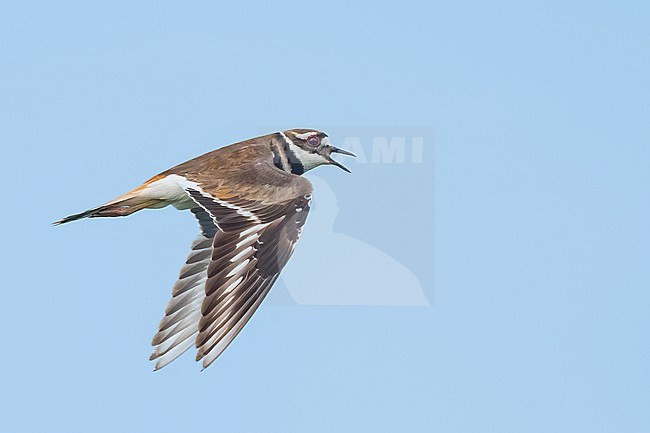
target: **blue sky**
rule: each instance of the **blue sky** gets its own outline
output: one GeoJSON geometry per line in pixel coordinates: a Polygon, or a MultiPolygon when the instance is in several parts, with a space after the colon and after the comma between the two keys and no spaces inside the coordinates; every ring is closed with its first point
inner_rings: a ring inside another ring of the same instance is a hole
{"type": "Polygon", "coordinates": [[[346,431],[537,432],[650,432],[649,318],[650,114],[650,7],[647,2],[328,2],[252,2],[223,6],[212,2],[26,2],[0,3],[0,138],[3,166],[2,260],[4,273],[0,317],[3,338],[0,430],[15,432],[150,431],[317,432],[346,431]],[[335,200],[315,199],[315,212],[334,202],[339,210],[327,231],[310,232],[287,271],[291,271],[222,358],[201,374],[190,354],[153,374],[149,343],[196,228],[191,216],[168,209],[141,213],[127,219],[95,220],[54,228],[48,223],[115,197],[162,170],[214,148],[277,129],[306,126],[326,130],[337,144],[357,142],[371,156],[375,138],[405,138],[406,161],[349,162],[353,175],[326,166],[313,172],[333,192],[335,200]],[[399,294],[399,284],[378,285],[361,259],[323,270],[311,254],[330,254],[333,259],[350,256],[341,241],[364,257],[374,254],[420,287],[430,306],[369,305],[377,292],[399,294]],[[365,305],[304,305],[294,290],[327,290],[312,283],[322,272],[348,276],[350,290],[363,290],[365,305]],[[409,159],[416,138],[424,138],[421,161],[409,159]]]}

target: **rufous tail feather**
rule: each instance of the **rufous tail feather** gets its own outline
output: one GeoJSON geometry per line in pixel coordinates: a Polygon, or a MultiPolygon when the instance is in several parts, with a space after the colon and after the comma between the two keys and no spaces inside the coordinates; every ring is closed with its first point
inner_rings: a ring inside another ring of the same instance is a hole
{"type": "Polygon", "coordinates": [[[126,216],[145,208],[155,208],[160,206],[162,200],[152,199],[146,200],[136,197],[130,197],[132,198],[121,199],[87,210],[83,212],[71,215],[54,222],[53,225],[58,225],[86,218],[109,217],[119,217],[126,216]]]}

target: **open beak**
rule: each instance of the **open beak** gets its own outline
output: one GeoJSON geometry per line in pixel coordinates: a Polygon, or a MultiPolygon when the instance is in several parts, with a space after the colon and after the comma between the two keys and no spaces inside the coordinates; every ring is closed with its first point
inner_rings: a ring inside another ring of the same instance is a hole
{"type": "Polygon", "coordinates": [[[338,153],[344,155],[355,157],[356,157],[356,155],[348,151],[343,150],[333,146],[330,146],[330,155],[327,156],[327,158],[330,163],[331,164],[336,166],[349,173],[351,173],[351,171],[347,168],[338,162],[331,158],[331,153],[338,153]]]}

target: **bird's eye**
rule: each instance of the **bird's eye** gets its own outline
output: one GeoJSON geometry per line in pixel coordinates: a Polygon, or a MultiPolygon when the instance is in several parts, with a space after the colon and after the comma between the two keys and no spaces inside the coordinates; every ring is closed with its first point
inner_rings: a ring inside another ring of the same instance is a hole
{"type": "Polygon", "coordinates": [[[307,143],[312,147],[317,147],[320,143],[320,138],[317,136],[312,136],[308,138],[307,143]]]}

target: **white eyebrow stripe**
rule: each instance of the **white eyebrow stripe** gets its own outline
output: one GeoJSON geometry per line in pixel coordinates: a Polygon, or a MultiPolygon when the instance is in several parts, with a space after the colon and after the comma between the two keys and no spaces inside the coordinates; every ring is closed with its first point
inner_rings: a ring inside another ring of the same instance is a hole
{"type": "Polygon", "coordinates": [[[294,134],[296,138],[298,138],[302,140],[306,140],[310,137],[314,135],[317,135],[317,132],[313,131],[309,132],[300,134],[294,134]]]}

